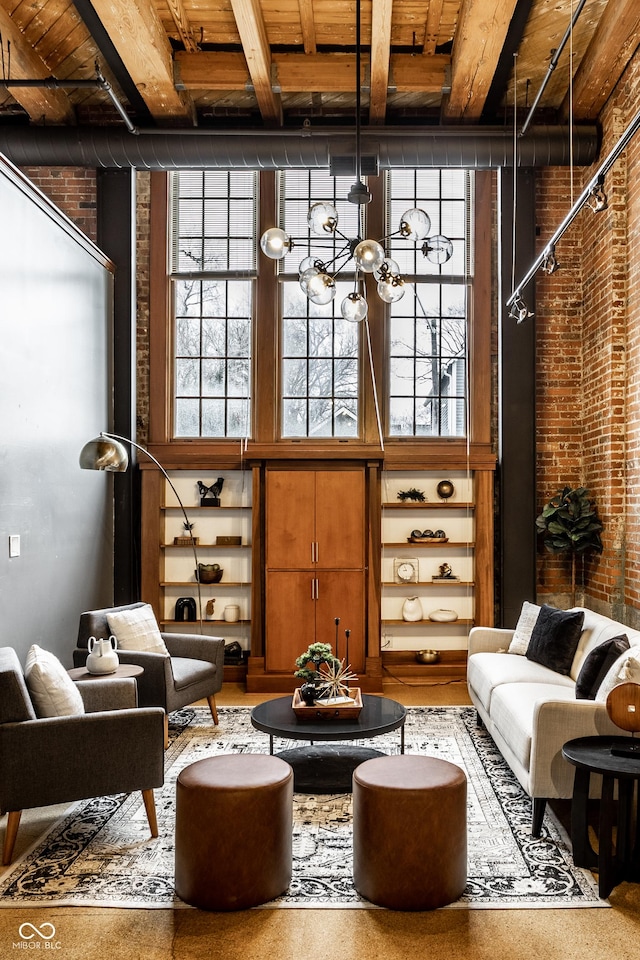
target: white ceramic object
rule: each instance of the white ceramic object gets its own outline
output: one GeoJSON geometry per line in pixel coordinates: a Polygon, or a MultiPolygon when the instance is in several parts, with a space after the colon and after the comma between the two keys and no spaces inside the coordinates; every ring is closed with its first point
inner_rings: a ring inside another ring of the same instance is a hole
{"type": "Polygon", "coordinates": [[[225,605],[223,612],[223,617],[224,621],[229,622],[237,622],[239,619],[240,611],[238,605],[233,604],[231,605],[225,605]]]}
{"type": "Polygon", "coordinates": [[[458,620],[458,615],[454,610],[446,609],[437,609],[428,614],[428,619],[435,622],[452,622],[458,620]]]}
{"type": "Polygon", "coordinates": [[[94,637],[90,637],[88,641],[89,654],[86,663],[87,672],[96,675],[109,674],[115,672],[119,665],[119,659],[116,652],[117,646],[117,642],[116,637],[112,635],[107,639],[100,639],[98,640],[94,637]]]}
{"type": "Polygon", "coordinates": [[[411,597],[404,600],[402,611],[403,620],[410,622],[419,621],[423,619],[423,611],[419,597],[411,597]]]}

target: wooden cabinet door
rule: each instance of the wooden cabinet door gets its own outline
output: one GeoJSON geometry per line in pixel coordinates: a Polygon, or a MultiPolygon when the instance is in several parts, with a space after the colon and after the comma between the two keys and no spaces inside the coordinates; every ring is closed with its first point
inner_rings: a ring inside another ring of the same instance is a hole
{"type": "Polygon", "coordinates": [[[345,630],[350,629],[349,646],[349,661],[354,673],[364,672],[365,659],[364,628],[365,630],[364,603],[365,580],[363,571],[343,571],[317,571],[317,578],[315,609],[316,641],[330,644],[335,655],[342,659],[346,656],[346,645],[345,630]],[[341,620],[337,630],[338,640],[336,645],[336,616],[341,620]]]}
{"type": "Polygon", "coordinates": [[[315,602],[313,598],[315,576],[313,571],[278,571],[266,573],[266,606],[265,665],[267,672],[278,672],[292,675],[295,671],[295,660],[315,639],[315,602]]]}
{"type": "Polygon", "coordinates": [[[365,495],[364,474],[362,470],[337,470],[333,471],[317,471],[316,476],[315,499],[315,517],[316,563],[317,569],[362,569],[364,565],[365,531],[365,495]]]}
{"type": "Polygon", "coordinates": [[[265,504],[266,526],[266,569],[304,569],[313,566],[315,535],[315,471],[269,470],[266,476],[266,495],[265,504]]]}

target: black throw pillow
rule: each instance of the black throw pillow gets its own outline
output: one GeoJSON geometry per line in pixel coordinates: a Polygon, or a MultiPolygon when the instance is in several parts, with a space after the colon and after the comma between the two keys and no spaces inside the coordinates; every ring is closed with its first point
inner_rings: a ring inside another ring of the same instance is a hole
{"type": "Polygon", "coordinates": [[[562,675],[569,675],[582,630],[584,618],[584,611],[562,611],[545,604],[543,604],[532,634],[526,656],[530,660],[537,662],[562,675]]]}
{"type": "Polygon", "coordinates": [[[576,681],[576,698],[594,700],[604,678],[613,664],[630,646],[627,636],[623,634],[604,641],[596,647],[585,657],[576,681]]]}

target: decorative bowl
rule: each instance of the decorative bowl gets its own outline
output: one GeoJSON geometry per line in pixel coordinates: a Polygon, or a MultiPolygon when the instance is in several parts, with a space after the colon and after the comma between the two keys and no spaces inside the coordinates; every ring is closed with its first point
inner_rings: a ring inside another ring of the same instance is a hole
{"type": "Polygon", "coordinates": [[[223,569],[217,565],[209,565],[200,563],[198,568],[196,571],[196,580],[202,583],[219,583],[223,574],[223,569]]]}
{"type": "Polygon", "coordinates": [[[428,664],[433,664],[438,663],[440,659],[440,655],[438,651],[433,649],[425,649],[423,650],[416,651],[416,659],[419,663],[428,664]]]}
{"type": "Polygon", "coordinates": [[[444,480],[439,482],[436,489],[439,497],[443,499],[448,499],[454,494],[455,490],[454,484],[449,480],[444,480]]]}
{"type": "Polygon", "coordinates": [[[458,615],[456,611],[448,609],[438,609],[428,613],[428,619],[435,622],[453,622],[458,619],[458,615]]]}

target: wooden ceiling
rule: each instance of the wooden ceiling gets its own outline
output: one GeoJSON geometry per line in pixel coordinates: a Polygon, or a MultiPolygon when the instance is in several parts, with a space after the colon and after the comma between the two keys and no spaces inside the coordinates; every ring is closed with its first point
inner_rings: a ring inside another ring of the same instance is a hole
{"type": "MultiPolygon", "coordinates": [[[[75,0],[0,0],[1,74],[4,81],[60,81],[0,88],[0,122],[66,125],[123,123],[104,88],[72,84],[97,78],[96,65],[134,122],[143,127],[233,126],[247,128],[354,123],[356,81],[356,0],[75,0]]],[[[526,116],[546,75],[549,79],[536,109],[534,122],[559,122],[571,111],[576,119],[595,120],[640,42],[640,0],[583,0],[571,35],[550,74],[549,65],[579,7],[581,0],[361,0],[361,83],[362,123],[373,125],[512,123],[514,98],[520,113],[526,116]]]]}

